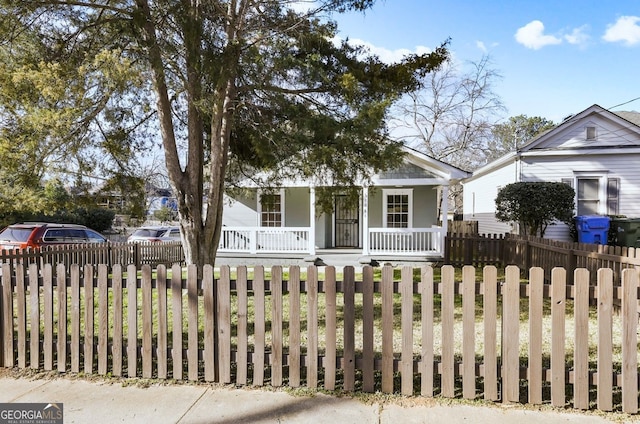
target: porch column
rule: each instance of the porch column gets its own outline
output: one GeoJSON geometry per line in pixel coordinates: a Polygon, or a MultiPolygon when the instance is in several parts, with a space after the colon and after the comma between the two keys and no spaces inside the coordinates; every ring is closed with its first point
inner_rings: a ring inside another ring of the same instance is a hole
{"type": "Polygon", "coordinates": [[[310,208],[309,217],[310,221],[309,230],[309,237],[308,241],[309,245],[308,247],[310,256],[316,254],[315,243],[315,233],[316,229],[315,218],[316,200],[315,191],[315,187],[310,186],[310,208]]]}
{"type": "Polygon", "coordinates": [[[446,235],[448,231],[448,202],[449,186],[442,186],[442,195],[441,210],[442,218],[441,233],[439,243],[439,250],[442,252],[444,248],[444,244],[446,235]]]}
{"type": "Polygon", "coordinates": [[[369,233],[368,210],[368,186],[364,185],[362,189],[362,234],[362,245],[363,255],[369,255],[369,233]]]}

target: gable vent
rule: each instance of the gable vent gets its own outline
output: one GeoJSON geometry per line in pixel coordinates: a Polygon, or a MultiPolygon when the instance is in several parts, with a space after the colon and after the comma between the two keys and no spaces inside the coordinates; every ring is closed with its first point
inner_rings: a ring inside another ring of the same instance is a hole
{"type": "Polygon", "coordinates": [[[588,127],[586,127],[586,140],[595,140],[596,138],[596,127],[590,126],[588,127]]]}

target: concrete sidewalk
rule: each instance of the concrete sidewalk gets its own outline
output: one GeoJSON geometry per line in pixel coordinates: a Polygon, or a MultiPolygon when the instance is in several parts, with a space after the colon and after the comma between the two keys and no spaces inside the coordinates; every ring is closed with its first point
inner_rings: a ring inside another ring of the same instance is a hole
{"type": "Polygon", "coordinates": [[[63,403],[64,423],[169,423],[193,424],[288,423],[340,424],[347,423],[397,424],[428,423],[479,423],[558,424],[562,423],[601,424],[625,421],[621,419],[613,421],[592,414],[571,412],[526,410],[520,405],[471,406],[460,404],[447,405],[432,399],[420,398],[400,398],[399,402],[366,404],[356,399],[318,394],[311,396],[295,396],[278,390],[240,389],[210,385],[177,385],[125,386],[122,382],[92,381],[68,378],[34,378],[3,375],[0,379],[0,403],[63,403]]]}

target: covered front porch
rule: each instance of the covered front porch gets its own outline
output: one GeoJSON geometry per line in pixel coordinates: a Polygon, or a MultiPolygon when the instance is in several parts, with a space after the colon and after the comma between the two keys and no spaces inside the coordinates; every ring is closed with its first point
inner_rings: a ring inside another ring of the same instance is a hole
{"type": "Polygon", "coordinates": [[[449,186],[468,176],[465,172],[407,148],[404,165],[377,174],[362,184],[359,196],[333,195],[331,211],[316,206],[316,189],[321,190],[314,181],[287,181],[282,188],[264,191],[257,185],[248,185],[241,193],[227,199],[223,215],[223,224],[218,252],[225,255],[261,255],[294,254],[312,257],[321,249],[344,249],[357,250],[361,257],[408,257],[443,258],[444,241],[447,231],[447,217],[449,213],[449,186]]]}
{"type": "Polygon", "coordinates": [[[437,258],[443,256],[444,238],[447,232],[447,221],[439,219],[448,215],[448,185],[418,185],[414,182],[410,185],[363,187],[358,201],[349,203],[346,197],[336,196],[333,213],[316,213],[315,187],[287,187],[274,196],[270,194],[269,205],[261,200],[260,192],[256,191],[254,197],[237,201],[231,216],[222,228],[218,252],[226,254],[293,254],[313,256],[321,249],[331,249],[337,252],[345,249],[356,250],[363,257],[407,256],[437,258]],[[242,216],[248,217],[242,222],[242,216]]]}

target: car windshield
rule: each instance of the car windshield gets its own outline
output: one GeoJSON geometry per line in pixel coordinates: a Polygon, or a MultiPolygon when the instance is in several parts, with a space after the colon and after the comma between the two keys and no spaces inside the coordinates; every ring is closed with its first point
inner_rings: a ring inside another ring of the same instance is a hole
{"type": "Polygon", "coordinates": [[[166,228],[164,229],[140,228],[135,231],[132,235],[136,237],[160,237],[166,230],[166,228]]]}
{"type": "Polygon", "coordinates": [[[0,241],[26,242],[33,231],[33,228],[27,228],[19,227],[21,228],[11,227],[6,227],[0,234],[0,241]]]}
{"type": "Polygon", "coordinates": [[[102,235],[94,231],[90,230],[85,230],[86,235],[90,243],[91,242],[92,243],[105,242],[106,240],[102,235]]]}

